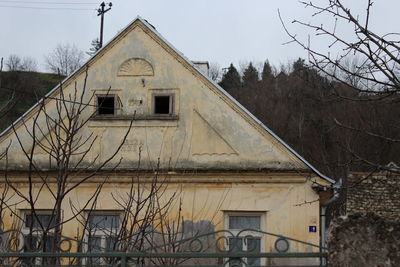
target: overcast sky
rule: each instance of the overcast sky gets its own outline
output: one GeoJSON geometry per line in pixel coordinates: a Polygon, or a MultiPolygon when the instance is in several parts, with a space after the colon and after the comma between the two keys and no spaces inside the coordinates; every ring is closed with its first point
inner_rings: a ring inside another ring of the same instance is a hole
{"type": "MultiPolygon", "coordinates": [[[[239,62],[268,60],[276,65],[301,57],[306,58],[306,53],[294,44],[283,45],[288,39],[279,21],[278,9],[291,30],[306,38],[309,33],[303,29],[298,28],[289,23],[294,19],[312,20],[311,10],[304,8],[295,0],[143,0],[115,0],[111,9],[105,16],[104,40],[108,41],[138,15],[149,21],[165,38],[190,59],[217,62],[224,68],[232,62],[238,65],[239,62]]],[[[0,56],[5,58],[11,54],[34,57],[39,63],[40,70],[44,70],[43,57],[59,43],[70,43],[75,44],[84,51],[88,51],[91,41],[99,36],[100,20],[96,11],[101,1],[85,0],[33,0],[27,1],[18,0],[10,1],[0,0],[0,56]]],[[[371,23],[378,32],[400,31],[400,22],[399,18],[400,0],[376,0],[371,23]]],[[[359,13],[366,9],[365,0],[344,0],[352,4],[351,9],[359,13]]],[[[329,18],[322,18],[326,22],[330,22],[329,18]]],[[[314,41],[317,46],[325,45],[314,41]]],[[[345,29],[340,29],[347,33],[345,29]]]]}

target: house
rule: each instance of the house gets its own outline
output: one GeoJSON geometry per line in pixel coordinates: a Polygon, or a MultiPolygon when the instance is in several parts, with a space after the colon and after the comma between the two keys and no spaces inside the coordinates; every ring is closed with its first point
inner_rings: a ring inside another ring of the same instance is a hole
{"type": "MultiPolygon", "coordinates": [[[[112,233],[133,225],[131,233],[145,233],[149,227],[172,234],[179,233],[178,223],[194,228],[199,225],[209,231],[227,230],[239,236],[237,248],[245,250],[250,244],[245,242],[243,229],[250,228],[293,238],[307,243],[290,245],[283,242],[283,248],[278,247],[274,239],[255,231],[252,245],[255,251],[273,252],[278,250],[298,252],[319,250],[306,244],[320,245],[320,205],[331,197],[333,180],[323,175],[257,119],[207,76],[207,63],[201,62],[193,63],[170,44],[149,24],[141,18],[137,18],[99,51],[82,67],[67,78],[0,135],[0,141],[3,199],[0,212],[3,230],[16,228],[25,235],[33,230],[40,236],[45,228],[48,236],[64,236],[85,241],[85,245],[68,247],[70,251],[87,250],[92,245],[95,252],[110,247],[112,233]]],[[[44,251],[54,248],[50,243],[44,251]]]]}

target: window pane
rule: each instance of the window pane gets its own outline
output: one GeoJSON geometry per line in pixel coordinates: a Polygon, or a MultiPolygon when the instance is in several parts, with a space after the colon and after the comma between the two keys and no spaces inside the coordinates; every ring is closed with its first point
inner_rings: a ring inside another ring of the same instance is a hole
{"type": "Polygon", "coordinates": [[[260,216],[229,216],[229,229],[261,229],[260,226],[260,216]]]}
{"type": "Polygon", "coordinates": [[[154,96],[154,113],[157,114],[170,114],[170,97],[172,96],[154,96]]]}
{"type": "Polygon", "coordinates": [[[55,216],[50,215],[38,214],[36,217],[32,214],[27,214],[25,218],[25,227],[26,227],[30,228],[32,223],[33,223],[33,228],[41,228],[40,224],[42,224],[42,227],[45,228],[53,228],[55,225],[55,216]]]}
{"type": "Polygon", "coordinates": [[[24,252],[26,252],[37,251],[39,244],[40,237],[36,235],[35,236],[31,235],[25,235],[24,238],[24,252]]]}
{"type": "Polygon", "coordinates": [[[115,229],[119,228],[120,220],[120,216],[118,215],[90,215],[89,218],[89,227],[92,229],[115,229]]]}
{"type": "MultiPolygon", "coordinates": [[[[89,238],[88,243],[88,251],[91,252],[101,252],[102,250],[101,244],[102,238],[97,236],[93,236],[89,238]]],[[[101,258],[99,257],[89,257],[88,260],[89,265],[100,265],[101,261],[101,258]]]]}
{"type": "MultiPolygon", "coordinates": [[[[24,238],[24,246],[23,248],[24,252],[50,252],[54,251],[54,236],[50,235],[46,235],[46,237],[45,237],[41,235],[25,235],[24,238]]],[[[32,258],[24,258],[23,261],[27,266],[32,266],[36,262],[38,258],[34,257],[30,257],[32,258]]],[[[53,260],[55,259],[51,257],[43,257],[41,262],[43,263],[41,264],[50,264],[52,259],[53,260]]]]}
{"type": "Polygon", "coordinates": [[[46,237],[42,236],[35,236],[25,235],[24,238],[24,250],[25,252],[32,251],[37,251],[40,247],[42,252],[52,252],[53,250],[54,240],[54,236],[50,235],[46,235],[46,237]]]}
{"type": "MultiPolygon", "coordinates": [[[[254,253],[258,253],[262,251],[261,250],[260,246],[261,242],[260,238],[248,238],[246,239],[247,243],[247,251],[254,253]]],[[[260,258],[247,258],[247,262],[249,266],[260,266],[260,262],[261,262],[260,258]]]]}
{"type": "Polygon", "coordinates": [[[48,235],[46,235],[46,238],[43,237],[44,240],[40,241],[43,242],[42,248],[43,252],[52,252],[54,247],[53,244],[54,246],[54,236],[48,235]]]}
{"type": "Polygon", "coordinates": [[[233,252],[241,252],[243,249],[243,239],[241,238],[229,238],[229,250],[233,252]]]}
{"type": "Polygon", "coordinates": [[[106,251],[117,251],[119,246],[119,242],[118,242],[117,238],[113,237],[106,237],[106,251]]]}
{"type": "Polygon", "coordinates": [[[114,96],[110,96],[100,97],[100,96],[96,99],[98,99],[98,114],[101,115],[105,115],[109,114],[113,115],[115,110],[115,98],[114,96]]]}
{"type": "MultiPolygon", "coordinates": [[[[229,250],[232,252],[242,252],[243,250],[243,239],[241,238],[229,238],[229,250]]],[[[241,259],[239,258],[230,258],[229,261],[229,266],[241,266],[241,259]]]]}
{"type": "MultiPolygon", "coordinates": [[[[44,243],[42,246],[42,251],[45,252],[50,252],[54,251],[54,236],[51,236],[47,235],[46,238],[42,238],[45,239],[40,241],[44,243]]],[[[54,261],[54,257],[43,257],[42,260],[42,264],[44,265],[48,264],[49,265],[54,261]]]]}
{"type": "Polygon", "coordinates": [[[88,243],[88,247],[89,245],[88,251],[95,252],[100,252],[102,251],[101,244],[101,237],[93,236],[95,237],[90,237],[88,243]]]}

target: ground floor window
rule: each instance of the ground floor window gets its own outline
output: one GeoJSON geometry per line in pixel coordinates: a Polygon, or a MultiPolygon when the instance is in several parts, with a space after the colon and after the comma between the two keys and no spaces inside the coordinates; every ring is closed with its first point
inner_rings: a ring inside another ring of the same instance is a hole
{"type": "MultiPolygon", "coordinates": [[[[87,215],[86,243],[86,252],[104,252],[115,251],[119,249],[119,244],[118,235],[120,231],[121,227],[121,214],[113,212],[92,212],[87,215]]],[[[88,259],[90,264],[104,264],[108,263],[108,259],[100,258],[92,258],[88,259]]]]}
{"type": "MultiPolygon", "coordinates": [[[[54,251],[54,238],[55,216],[52,211],[38,210],[34,212],[28,211],[22,211],[23,225],[21,231],[23,234],[23,240],[21,240],[23,245],[23,252],[50,252],[54,251]]],[[[50,264],[51,258],[45,258],[34,257],[30,258],[24,258],[24,263],[28,265],[39,265],[50,264]]]]}
{"type": "MultiPolygon", "coordinates": [[[[232,252],[250,252],[257,253],[262,252],[263,242],[263,235],[256,230],[263,230],[264,226],[263,220],[264,218],[264,214],[255,212],[227,212],[225,218],[226,224],[226,228],[234,235],[232,236],[228,235],[229,249],[232,252]],[[255,230],[257,231],[250,231],[255,230]]],[[[248,265],[246,266],[260,266],[262,263],[260,258],[246,258],[244,259],[234,258],[229,259],[229,266],[244,266],[243,261],[248,265]]]]}

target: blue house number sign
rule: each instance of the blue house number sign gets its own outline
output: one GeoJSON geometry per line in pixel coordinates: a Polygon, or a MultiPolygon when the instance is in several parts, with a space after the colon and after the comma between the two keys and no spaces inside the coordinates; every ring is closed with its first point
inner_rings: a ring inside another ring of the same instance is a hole
{"type": "Polygon", "coordinates": [[[315,226],[309,226],[309,232],[317,232],[317,227],[315,226]]]}

